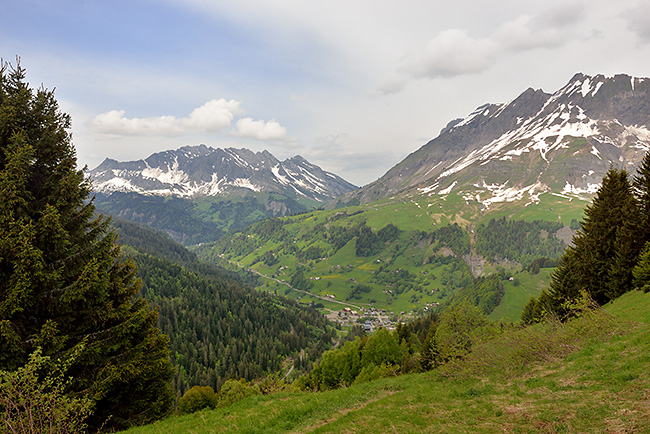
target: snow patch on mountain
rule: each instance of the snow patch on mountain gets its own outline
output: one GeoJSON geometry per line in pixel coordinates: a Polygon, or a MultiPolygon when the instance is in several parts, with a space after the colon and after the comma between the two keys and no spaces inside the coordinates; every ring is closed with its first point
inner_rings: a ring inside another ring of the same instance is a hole
{"type": "Polygon", "coordinates": [[[549,187],[540,182],[530,185],[518,188],[516,187],[508,187],[509,180],[502,184],[486,184],[483,180],[483,183],[476,186],[485,190],[489,193],[489,197],[481,200],[481,193],[476,193],[476,200],[481,203],[488,210],[492,204],[503,202],[521,201],[527,194],[529,203],[539,203],[539,195],[549,191],[549,187]]]}
{"type": "Polygon", "coordinates": [[[261,191],[261,188],[250,182],[250,180],[246,178],[237,178],[231,182],[231,186],[232,185],[236,187],[246,188],[253,191],[257,192],[261,191]]]}
{"type": "Polygon", "coordinates": [[[438,193],[441,195],[445,195],[449,194],[452,190],[457,184],[457,181],[454,181],[450,186],[445,189],[442,190],[438,193]]]}
{"type": "Polygon", "coordinates": [[[147,167],[141,171],[142,177],[147,178],[156,179],[162,183],[171,184],[181,184],[187,182],[189,176],[179,168],[178,158],[175,158],[171,166],[168,165],[165,170],[159,167],[152,168],[147,163],[147,167]]]}
{"type": "Polygon", "coordinates": [[[439,186],[439,183],[436,183],[432,185],[427,187],[417,188],[417,190],[424,194],[428,194],[436,191],[439,186]]]}
{"type": "Polygon", "coordinates": [[[129,180],[120,177],[116,177],[111,179],[104,184],[106,190],[111,192],[116,191],[136,192],[140,192],[140,189],[132,184],[129,180]]]}
{"type": "Polygon", "coordinates": [[[647,143],[650,143],[650,131],[647,127],[643,126],[634,125],[625,127],[625,132],[629,135],[637,138],[638,139],[633,146],[637,147],[638,149],[642,149],[646,151],[650,148],[647,143]]]}
{"type": "Polygon", "coordinates": [[[452,129],[457,129],[463,126],[470,124],[474,119],[480,115],[488,116],[487,115],[490,111],[485,109],[490,105],[486,104],[479,107],[471,113],[464,119],[458,123],[453,126],[452,129]]]}
{"type": "Polygon", "coordinates": [[[472,151],[465,157],[453,162],[448,169],[439,175],[438,179],[445,178],[466,168],[475,163],[484,164],[496,159],[504,161],[511,160],[513,156],[521,156],[524,152],[538,151],[540,155],[545,161],[549,162],[548,153],[554,150],[567,147],[566,143],[570,138],[600,136],[599,124],[598,120],[589,119],[582,108],[576,105],[566,104],[560,104],[555,110],[542,117],[538,116],[531,117],[517,128],[508,132],[478,149],[472,151]]]}
{"type": "Polygon", "coordinates": [[[286,194],[290,197],[304,197],[323,202],[356,189],[356,187],[334,174],[328,172],[298,156],[281,162],[266,151],[256,153],[246,149],[215,149],[201,145],[153,154],[145,160],[123,163],[108,159],[90,172],[95,191],[108,193],[117,191],[132,192],[148,195],[172,195],[184,197],[194,197],[222,195],[233,189],[246,189],[252,192],[274,192],[286,194]]]}
{"type": "Polygon", "coordinates": [[[573,185],[567,181],[561,193],[561,194],[569,196],[574,196],[579,198],[586,199],[583,195],[592,195],[597,192],[601,185],[600,183],[589,183],[586,188],[577,187],[573,185]]]}

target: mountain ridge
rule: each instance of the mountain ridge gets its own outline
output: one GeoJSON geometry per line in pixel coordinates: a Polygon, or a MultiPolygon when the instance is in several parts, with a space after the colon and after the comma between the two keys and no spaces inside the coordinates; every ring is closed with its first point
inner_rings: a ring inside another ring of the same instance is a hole
{"type": "Polygon", "coordinates": [[[529,88],[509,102],[501,104],[486,103],[480,106],[465,118],[452,120],[436,137],[412,153],[377,180],[340,198],[337,204],[368,203],[397,194],[444,195],[454,192],[461,195],[469,202],[476,201],[486,208],[498,202],[517,200],[535,201],[539,194],[547,193],[584,198],[594,193],[610,164],[635,167],[650,147],[650,80],[622,74],[609,77],[576,73],[567,84],[554,93],[529,88]]]}
{"type": "Polygon", "coordinates": [[[146,195],[173,196],[192,198],[226,195],[233,192],[242,191],[279,193],[295,199],[305,198],[319,202],[324,202],[345,193],[352,191],[357,187],[342,178],[311,163],[299,155],[280,161],[267,151],[254,152],[244,148],[214,148],[203,145],[197,145],[155,153],[142,160],[122,162],[108,158],[95,168],[88,172],[93,182],[95,191],[100,193],[125,192],[137,193],[146,195]]]}

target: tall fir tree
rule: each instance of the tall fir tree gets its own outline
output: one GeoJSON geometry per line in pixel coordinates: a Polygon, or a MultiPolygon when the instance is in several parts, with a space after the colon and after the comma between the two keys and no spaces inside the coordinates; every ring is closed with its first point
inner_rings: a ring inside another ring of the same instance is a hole
{"type": "Polygon", "coordinates": [[[25,78],[25,71],[17,61],[16,67],[4,62],[0,64],[0,224],[0,369],[15,370],[26,363],[30,354],[40,347],[44,356],[64,360],[82,341],[85,349],[72,366],[72,393],[84,395],[94,401],[93,414],[88,422],[91,428],[114,429],[148,422],[168,413],[173,403],[170,381],[174,371],[169,359],[168,340],[156,327],[157,314],[137,294],[139,283],[132,263],[123,260],[115,234],[109,230],[107,219],[94,217],[94,204],[89,200],[90,185],[82,170],[78,170],[75,152],[71,142],[69,115],[62,113],[52,91],[44,89],[31,89],[25,78]]]}
{"type": "Polygon", "coordinates": [[[634,193],[637,198],[640,211],[641,228],[638,235],[641,240],[645,243],[642,251],[639,256],[638,262],[633,271],[633,284],[635,288],[647,292],[650,290],[650,150],[645,155],[637,170],[633,180],[634,193]]]}
{"type": "Polygon", "coordinates": [[[640,214],[642,229],[639,234],[643,241],[646,242],[650,241],[650,152],[647,152],[639,166],[633,179],[633,187],[635,196],[637,197],[640,214]]]}
{"type": "Polygon", "coordinates": [[[564,302],[576,298],[582,290],[586,290],[597,303],[603,304],[631,289],[632,277],[631,272],[644,242],[639,235],[641,224],[641,214],[626,171],[611,167],[603,179],[602,185],[592,203],[585,208],[585,216],[581,224],[581,228],[573,238],[573,244],[565,252],[553,274],[549,289],[550,308],[561,316],[565,313],[562,307],[564,302]]]}

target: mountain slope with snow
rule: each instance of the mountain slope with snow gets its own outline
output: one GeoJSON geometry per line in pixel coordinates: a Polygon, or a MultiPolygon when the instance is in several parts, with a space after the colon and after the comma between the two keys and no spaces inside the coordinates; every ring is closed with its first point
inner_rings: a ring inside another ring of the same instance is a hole
{"type": "Polygon", "coordinates": [[[227,148],[222,150],[200,145],[186,147],[154,154],[144,160],[123,162],[107,159],[94,169],[89,172],[95,191],[102,193],[125,192],[147,195],[166,196],[171,195],[180,197],[193,198],[226,195],[237,191],[252,192],[279,193],[295,199],[305,198],[320,202],[330,200],[342,194],[355,190],[355,186],[339,177],[312,164],[299,156],[280,161],[267,151],[256,153],[246,149],[227,148]]]}
{"type": "Polygon", "coordinates": [[[650,147],[650,79],[619,75],[611,77],[576,74],[566,85],[553,94],[530,88],[510,102],[503,104],[484,104],[465,118],[450,122],[440,135],[406,158],[378,180],[340,199],[340,203],[360,202],[365,203],[399,194],[438,195],[459,194],[468,202],[477,201],[486,209],[497,203],[517,201],[536,202],[543,193],[574,197],[587,198],[596,191],[603,176],[611,165],[625,168],[632,172],[650,147]]]}

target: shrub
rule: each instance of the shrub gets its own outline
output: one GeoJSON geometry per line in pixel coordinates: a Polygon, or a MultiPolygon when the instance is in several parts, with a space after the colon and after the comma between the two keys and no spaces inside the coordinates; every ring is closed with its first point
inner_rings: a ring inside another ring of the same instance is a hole
{"type": "Polygon", "coordinates": [[[189,414],[207,408],[213,409],[217,406],[218,399],[212,387],[206,386],[194,386],[189,390],[179,399],[178,412],[180,414],[189,414]]]}
{"type": "Polygon", "coordinates": [[[464,301],[463,302],[446,310],[443,314],[435,333],[435,337],[438,349],[440,360],[447,361],[464,357],[471,352],[474,344],[479,338],[487,336],[492,333],[490,323],[475,305],[473,306],[464,301]]]}
{"type": "Polygon", "coordinates": [[[258,388],[251,385],[244,379],[237,380],[231,379],[224,383],[220,390],[218,401],[219,408],[229,406],[249,396],[260,394],[258,388]]]}
{"type": "Polygon", "coordinates": [[[353,384],[357,384],[371,381],[386,377],[398,375],[397,374],[395,367],[383,363],[379,366],[373,363],[372,363],[363,367],[358,375],[353,382],[353,384]]]}
{"type": "MultiPolygon", "coordinates": [[[[65,371],[69,368],[69,364],[57,363],[53,372],[43,377],[39,374],[47,365],[52,363],[49,357],[42,356],[39,347],[30,357],[26,365],[13,372],[0,371],[0,432],[4,433],[25,434],[69,434],[81,432],[86,428],[84,421],[90,414],[91,401],[85,398],[77,398],[66,396],[63,391],[69,383],[69,379],[64,376],[65,371]]],[[[79,354],[75,351],[74,356],[79,354]]]]}

